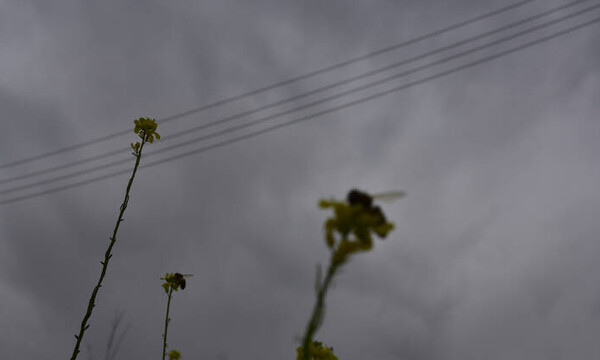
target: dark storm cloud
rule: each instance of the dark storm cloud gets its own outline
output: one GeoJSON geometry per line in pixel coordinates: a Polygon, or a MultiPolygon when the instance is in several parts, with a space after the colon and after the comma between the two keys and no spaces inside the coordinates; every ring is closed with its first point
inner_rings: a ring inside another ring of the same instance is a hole
{"type": "MultiPolygon", "coordinates": [[[[124,310],[123,326],[130,325],[117,358],[145,359],[160,353],[165,300],[159,277],[169,270],[195,274],[174,298],[168,342],[187,358],[230,359],[292,359],[312,306],[315,263],[328,261],[320,227],[328,214],[315,207],[319,197],[342,197],[353,186],[370,191],[407,190],[409,197],[383,207],[398,228],[386,241],[377,241],[373,252],[353,258],[340,274],[328,298],[326,318],[317,338],[333,346],[340,359],[598,359],[600,289],[596,282],[598,246],[598,107],[600,80],[597,24],[588,28],[506,57],[385,97],[205,153],[140,170],[86,340],[82,357],[101,359],[116,310],[124,310]]],[[[0,5],[0,106],[4,110],[0,145],[2,164],[124,130],[136,116],[165,117],[352,58],[509,4],[489,1],[368,1],[231,1],[203,2],[6,2],[0,5]]],[[[66,358],[73,346],[73,335],[79,323],[122,199],[126,174],[103,181],[0,207],[0,324],[0,356],[31,359],[66,358]]],[[[534,2],[495,18],[307,80],[159,126],[159,133],[166,135],[291,96],[352,76],[546,10],[560,2],[534,2]]],[[[135,139],[133,134],[14,168],[0,169],[1,179],[122,148],[135,139]]],[[[463,59],[395,82],[412,81],[467,61],[463,59]]],[[[301,101],[249,117],[253,119],[307,102],[301,101]]],[[[171,143],[165,140],[147,147],[148,153],[171,143]]],[[[141,159],[143,163],[163,158],[171,153],[141,159]]],[[[350,96],[353,100],[387,87],[350,96]]]]}

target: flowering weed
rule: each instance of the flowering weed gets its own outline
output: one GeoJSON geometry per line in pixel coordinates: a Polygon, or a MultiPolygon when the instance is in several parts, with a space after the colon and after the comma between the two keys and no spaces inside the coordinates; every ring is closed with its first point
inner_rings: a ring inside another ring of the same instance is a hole
{"type": "MultiPolygon", "coordinates": [[[[324,281],[321,277],[320,267],[317,268],[317,274],[315,282],[316,302],[302,341],[302,346],[297,349],[297,360],[337,360],[332,348],[323,345],[319,342],[313,340],[314,335],[323,322],[325,307],[325,296],[333,277],[338,269],[348,261],[350,255],[370,250],[373,246],[372,233],[381,238],[385,238],[389,232],[393,230],[394,224],[387,221],[381,207],[373,205],[373,196],[358,190],[352,190],[348,193],[346,201],[328,200],[321,200],[318,205],[323,209],[333,209],[334,215],[326,220],[324,227],[325,233],[325,242],[331,253],[330,261],[324,281]]],[[[397,193],[403,197],[403,193],[397,193]]]]}
{"type": "MultiPolygon", "coordinates": [[[[323,322],[325,309],[325,297],[335,273],[346,263],[353,254],[369,251],[373,246],[373,235],[384,239],[393,229],[395,224],[388,222],[380,207],[372,203],[380,197],[357,190],[350,190],[345,201],[340,201],[333,199],[319,201],[319,208],[333,210],[333,215],[324,222],[325,242],[330,251],[330,261],[324,278],[322,278],[321,267],[317,268],[315,284],[316,301],[301,344],[296,350],[298,360],[339,360],[333,353],[333,348],[312,339],[323,322]]],[[[129,193],[139,165],[145,143],[153,143],[155,139],[160,139],[160,135],[156,132],[157,126],[155,119],[141,117],[134,121],[134,131],[140,138],[142,142],[131,143],[132,154],[135,158],[135,164],[125,192],[125,196],[103,261],[101,274],[89,300],[87,310],[81,323],[79,334],[75,335],[76,341],[71,359],[76,360],[85,331],[91,325],[87,323],[95,306],[95,299],[104,279],[115,242],[117,233],[129,200],[129,193]]],[[[170,307],[173,293],[186,288],[186,275],[179,273],[167,273],[160,280],[164,280],[162,287],[168,296],[163,337],[162,360],[167,356],[172,360],[178,360],[182,357],[179,351],[172,349],[167,353],[167,338],[170,307]]],[[[384,197],[404,197],[403,192],[385,194],[384,197]]]]}
{"type": "MultiPolygon", "coordinates": [[[[186,286],[186,282],[185,278],[193,275],[188,274],[184,275],[179,273],[166,273],[164,277],[160,279],[165,281],[162,286],[168,296],[167,306],[165,320],[165,326],[163,336],[163,343],[162,360],[166,360],[165,359],[167,344],[167,339],[168,325],[171,319],[169,317],[170,307],[172,296],[173,291],[183,290],[186,286]]],[[[170,360],[177,360],[181,358],[179,351],[172,349],[168,355],[170,360]]]]}
{"type": "Polygon", "coordinates": [[[143,148],[146,142],[152,143],[155,139],[160,139],[160,135],[156,132],[157,124],[154,119],[142,117],[134,121],[134,132],[141,138],[141,142],[132,143],[131,146],[133,150],[132,154],[135,158],[135,164],[125,192],[125,196],[123,202],[120,207],[120,211],[111,237],[109,245],[105,253],[104,260],[101,261],[102,267],[101,273],[96,285],[91,294],[86,312],[81,323],[79,334],[75,335],[76,341],[71,358],[71,360],[75,360],[80,351],[79,349],[85,332],[90,325],[87,323],[92,314],[92,311],[95,306],[95,300],[106,273],[109,261],[112,256],[112,249],[116,241],[116,236],[121,222],[124,221],[123,216],[128,204],[130,190],[138,168],[142,154],[143,148]]]}

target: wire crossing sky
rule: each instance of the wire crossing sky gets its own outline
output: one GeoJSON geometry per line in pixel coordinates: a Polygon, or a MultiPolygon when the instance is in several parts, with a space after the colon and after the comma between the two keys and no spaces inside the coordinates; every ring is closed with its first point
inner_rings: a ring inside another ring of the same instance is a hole
{"type": "MultiPolygon", "coordinates": [[[[181,147],[207,140],[289,114],[363,90],[449,61],[527,34],[569,19],[599,9],[600,3],[544,23],[477,47],[418,67],[402,73],[386,77],[373,83],[364,85],[288,110],[197,138],[169,146],[146,154],[146,158],[181,147]]],[[[538,39],[517,47],[425,78],[359,100],[355,100],[337,107],[268,127],[264,129],[218,142],[214,144],[156,161],[144,164],[141,168],[154,166],[204,152],[282,128],[303,121],[309,120],[325,114],[359,104],[376,98],[439,78],[467,68],[481,64],[572,32],[597,23],[600,18],[596,18],[562,31],[538,39]]],[[[581,2],[576,1],[502,27],[426,53],[383,68],[385,70],[419,60],[423,58],[508,29],[554,13],[581,2]]],[[[87,174],[130,162],[128,158],[91,168],[0,191],[0,195],[48,184],[73,177],[87,174]]],[[[121,170],[90,179],[51,189],[0,201],[0,205],[11,203],[77,187],[120,175],[128,172],[128,170],[121,170]]],[[[170,136],[165,136],[165,140],[190,133],[191,131],[203,129],[209,126],[238,118],[274,106],[270,104],[260,108],[186,130],[170,136]]],[[[381,72],[381,69],[362,74],[332,86],[336,86],[381,72]]],[[[72,166],[72,163],[58,167],[62,169],[72,166]]],[[[75,163],[79,164],[90,161],[90,158],[75,163]]],[[[285,100],[275,103],[278,105],[292,100],[285,100]]],[[[307,95],[303,94],[292,98],[294,100],[307,95]]],[[[308,92],[311,95],[322,90],[308,92]]],[[[55,169],[42,171],[46,173],[55,169]]],[[[111,152],[111,156],[117,152],[111,152]]],[[[100,157],[96,156],[94,160],[100,157]]]]}
{"type": "MultiPolygon", "coordinates": [[[[466,44],[527,23],[591,0],[577,0],[510,24],[454,43],[450,45],[441,47],[387,66],[358,75],[282,100],[278,101],[230,116],[186,129],[163,137],[161,143],[208,128],[248,116],[258,112],[291,102],[340,86],[393,69],[466,44]]],[[[0,180],[0,184],[11,182],[49,173],[98,160],[126,153],[129,148],[124,148],[120,150],[115,150],[76,161],[0,180]]],[[[232,131],[249,125],[241,125],[218,133],[165,148],[151,153],[160,153],[232,131]]],[[[336,97],[329,98],[297,107],[288,111],[269,116],[266,120],[308,108],[336,97]]],[[[548,23],[550,25],[596,9],[597,4],[548,23]]],[[[401,44],[406,45],[431,37],[437,31],[401,44]]],[[[27,185],[24,188],[45,184],[56,180],[49,180],[44,182],[27,185]]],[[[355,90],[344,92],[341,96],[358,91],[372,85],[367,85],[355,90]]],[[[0,194],[16,191],[24,187],[18,187],[0,192],[0,194]]],[[[401,74],[400,76],[405,76],[422,69],[418,68],[401,74]]],[[[472,19],[458,24],[464,26],[475,21],[472,19]]],[[[263,118],[249,123],[251,125],[262,122],[263,118]]],[[[398,76],[386,77],[383,82],[396,78],[398,76]]],[[[113,162],[107,166],[123,164],[123,162],[113,162]]],[[[474,50],[460,54],[460,56],[470,53],[474,50]]],[[[353,58],[349,63],[359,61],[353,58]]],[[[536,27],[529,31],[534,31],[541,27],[536,27]]],[[[90,169],[93,171],[106,168],[102,167],[98,169],[90,169]]],[[[481,16],[488,17],[490,13],[481,16]]],[[[96,143],[95,139],[90,144],[96,143]]],[[[503,8],[502,12],[509,8],[503,8]]],[[[457,24],[451,28],[457,28],[457,24]]],[[[396,45],[393,49],[400,47],[396,45]]],[[[482,19],[478,16],[477,20],[482,19]]],[[[81,174],[89,173],[86,171],[81,174]]],[[[44,157],[48,155],[39,155],[44,157]]]]}
{"type": "MultiPolygon", "coordinates": [[[[525,0],[507,6],[472,18],[403,42],[354,58],[329,66],[292,78],[267,86],[260,88],[190,110],[158,120],[161,124],[200,112],[264,92],[270,90],[315,76],[379,55],[416,43],[465,26],[522,6],[535,0],[525,0]]],[[[0,169],[19,165],[80,148],[111,139],[117,136],[130,134],[130,130],[126,129],[99,138],[63,148],[50,152],[0,165],[0,169]]],[[[578,0],[565,6],[569,6],[590,0],[578,0]]]]}

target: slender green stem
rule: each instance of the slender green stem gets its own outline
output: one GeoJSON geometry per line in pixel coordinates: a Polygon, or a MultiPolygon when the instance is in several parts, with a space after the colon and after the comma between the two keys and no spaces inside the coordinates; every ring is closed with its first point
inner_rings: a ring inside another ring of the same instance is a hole
{"type": "Polygon", "coordinates": [[[93,308],[95,307],[95,299],[105,277],[109,261],[112,256],[112,249],[116,241],[116,237],[120,224],[123,220],[123,215],[127,207],[129,199],[129,193],[135,176],[140,162],[143,147],[146,141],[142,139],[141,145],[136,155],[135,165],[127,186],[123,202],[120,207],[120,212],[114,228],[112,236],[110,238],[110,243],[105,253],[104,260],[100,262],[103,265],[101,273],[97,283],[90,297],[86,313],[81,323],[79,334],[74,336],[77,340],[70,360],[75,360],[80,351],[79,348],[84,335],[85,330],[90,326],[87,322],[91,316],[93,308]]]}
{"type": "Polygon", "coordinates": [[[165,325],[163,337],[163,347],[162,360],[165,360],[166,353],[167,341],[168,324],[170,320],[169,318],[170,304],[172,296],[173,289],[171,286],[169,289],[168,295],[168,299],[166,315],[165,320],[165,325]]]}
{"type": "Polygon", "coordinates": [[[317,295],[317,300],[313,309],[312,315],[307,327],[303,340],[302,347],[303,345],[303,356],[304,360],[309,360],[310,353],[309,352],[310,348],[309,347],[315,334],[323,319],[324,303],[325,296],[331,281],[336,271],[339,266],[334,263],[333,259],[335,252],[332,255],[325,279],[319,288],[317,295]]]}

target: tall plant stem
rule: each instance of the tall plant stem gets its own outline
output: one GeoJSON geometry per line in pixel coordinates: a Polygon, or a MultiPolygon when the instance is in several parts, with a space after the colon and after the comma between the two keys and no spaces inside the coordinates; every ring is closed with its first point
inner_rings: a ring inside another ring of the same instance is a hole
{"type": "Polygon", "coordinates": [[[307,327],[302,343],[303,347],[303,356],[304,360],[309,360],[310,352],[309,352],[312,339],[323,319],[324,303],[325,296],[334,274],[338,267],[333,261],[334,255],[332,254],[331,260],[324,280],[318,290],[317,296],[317,300],[313,309],[312,315],[307,327]]]}
{"type": "Polygon", "coordinates": [[[104,260],[100,262],[103,265],[101,273],[97,283],[89,299],[87,310],[81,324],[79,334],[74,336],[77,340],[70,360],[75,360],[80,351],[79,348],[86,329],[90,326],[87,322],[91,316],[93,308],[95,307],[95,300],[99,290],[102,285],[102,282],[106,274],[108,264],[112,255],[111,251],[116,241],[116,237],[120,224],[124,220],[123,216],[128,204],[130,190],[140,162],[143,147],[146,141],[143,138],[139,150],[135,155],[136,159],[135,165],[127,186],[123,202],[120,207],[120,212],[114,228],[112,236],[110,238],[110,243],[105,253],[104,260]]]}
{"type": "Polygon", "coordinates": [[[169,318],[170,304],[172,296],[173,289],[172,286],[169,290],[167,308],[165,320],[165,325],[163,337],[163,345],[162,360],[165,360],[166,353],[167,341],[168,324],[170,320],[169,318]]]}

